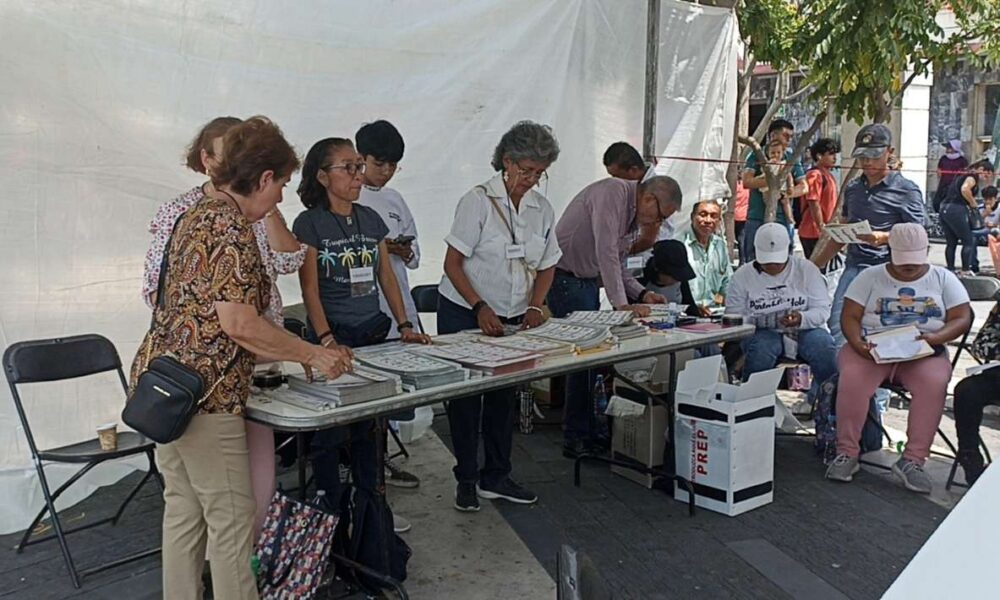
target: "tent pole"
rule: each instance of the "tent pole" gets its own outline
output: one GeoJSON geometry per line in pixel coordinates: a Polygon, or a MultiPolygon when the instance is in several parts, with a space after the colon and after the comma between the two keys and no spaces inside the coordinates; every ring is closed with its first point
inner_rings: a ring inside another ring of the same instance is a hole
{"type": "Polygon", "coordinates": [[[647,0],[647,26],[646,49],[645,89],[644,100],[643,144],[643,153],[645,160],[653,162],[656,154],[656,110],[658,67],[658,57],[660,13],[660,0],[647,0]]]}

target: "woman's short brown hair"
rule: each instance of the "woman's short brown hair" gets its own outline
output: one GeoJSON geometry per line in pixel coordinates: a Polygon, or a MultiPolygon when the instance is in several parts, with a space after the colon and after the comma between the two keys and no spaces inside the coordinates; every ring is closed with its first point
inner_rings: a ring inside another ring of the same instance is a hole
{"type": "Polygon", "coordinates": [[[261,175],[268,170],[274,171],[274,179],[282,179],[298,169],[300,163],[294,149],[285,139],[279,127],[265,116],[254,116],[228,130],[223,139],[223,149],[219,167],[213,168],[212,182],[216,187],[227,186],[234,192],[241,195],[248,195],[257,189],[261,175]]]}
{"type": "Polygon", "coordinates": [[[217,138],[224,136],[229,129],[243,122],[240,118],[229,116],[215,118],[202,127],[187,149],[185,161],[187,167],[196,172],[204,174],[206,173],[201,157],[201,150],[205,151],[210,155],[214,155],[212,142],[217,138]]]}

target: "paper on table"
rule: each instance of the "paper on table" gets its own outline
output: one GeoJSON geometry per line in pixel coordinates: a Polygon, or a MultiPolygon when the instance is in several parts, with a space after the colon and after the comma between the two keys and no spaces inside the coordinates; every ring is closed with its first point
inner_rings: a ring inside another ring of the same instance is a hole
{"type": "Polygon", "coordinates": [[[826,225],[825,230],[832,240],[840,244],[866,243],[857,237],[860,235],[871,234],[872,230],[868,221],[864,220],[855,223],[837,224],[826,225]]]}

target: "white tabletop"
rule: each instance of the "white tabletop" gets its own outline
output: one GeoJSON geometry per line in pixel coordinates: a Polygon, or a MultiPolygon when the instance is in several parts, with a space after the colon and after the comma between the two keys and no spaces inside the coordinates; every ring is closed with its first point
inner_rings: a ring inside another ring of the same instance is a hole
{"type": "Polygon", "coordinates": [[[742,325],[705,333],[693,333],[675,329],[621,342],[611,349],[578,355],[547,357],[535,368],[504,375],[476,377],[468,380],[416,391],[376,400],[340,406],[327,411],[319,412],[302,408],[280,401],[270,401],[266,395],[280,394],[281,390],[252,394],[247,404],[247,418],[283,431],[304,431],[321,429],[386,415],[455,398],[459,398],[537,380],[631,360],[650,357],[749,337],[755,331],[752,325],[742,325]]]}

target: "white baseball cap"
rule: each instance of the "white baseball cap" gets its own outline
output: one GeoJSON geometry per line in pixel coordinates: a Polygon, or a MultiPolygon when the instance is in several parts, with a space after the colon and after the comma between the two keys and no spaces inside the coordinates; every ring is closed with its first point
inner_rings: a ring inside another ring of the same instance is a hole
{"type": "Polygon", "coordinates": [[[756,261],[760,264],[782,264],[788,261],[790,240],[786,226],[774,222],[761,225],[755,235],[754,242],[756,261]]]}

